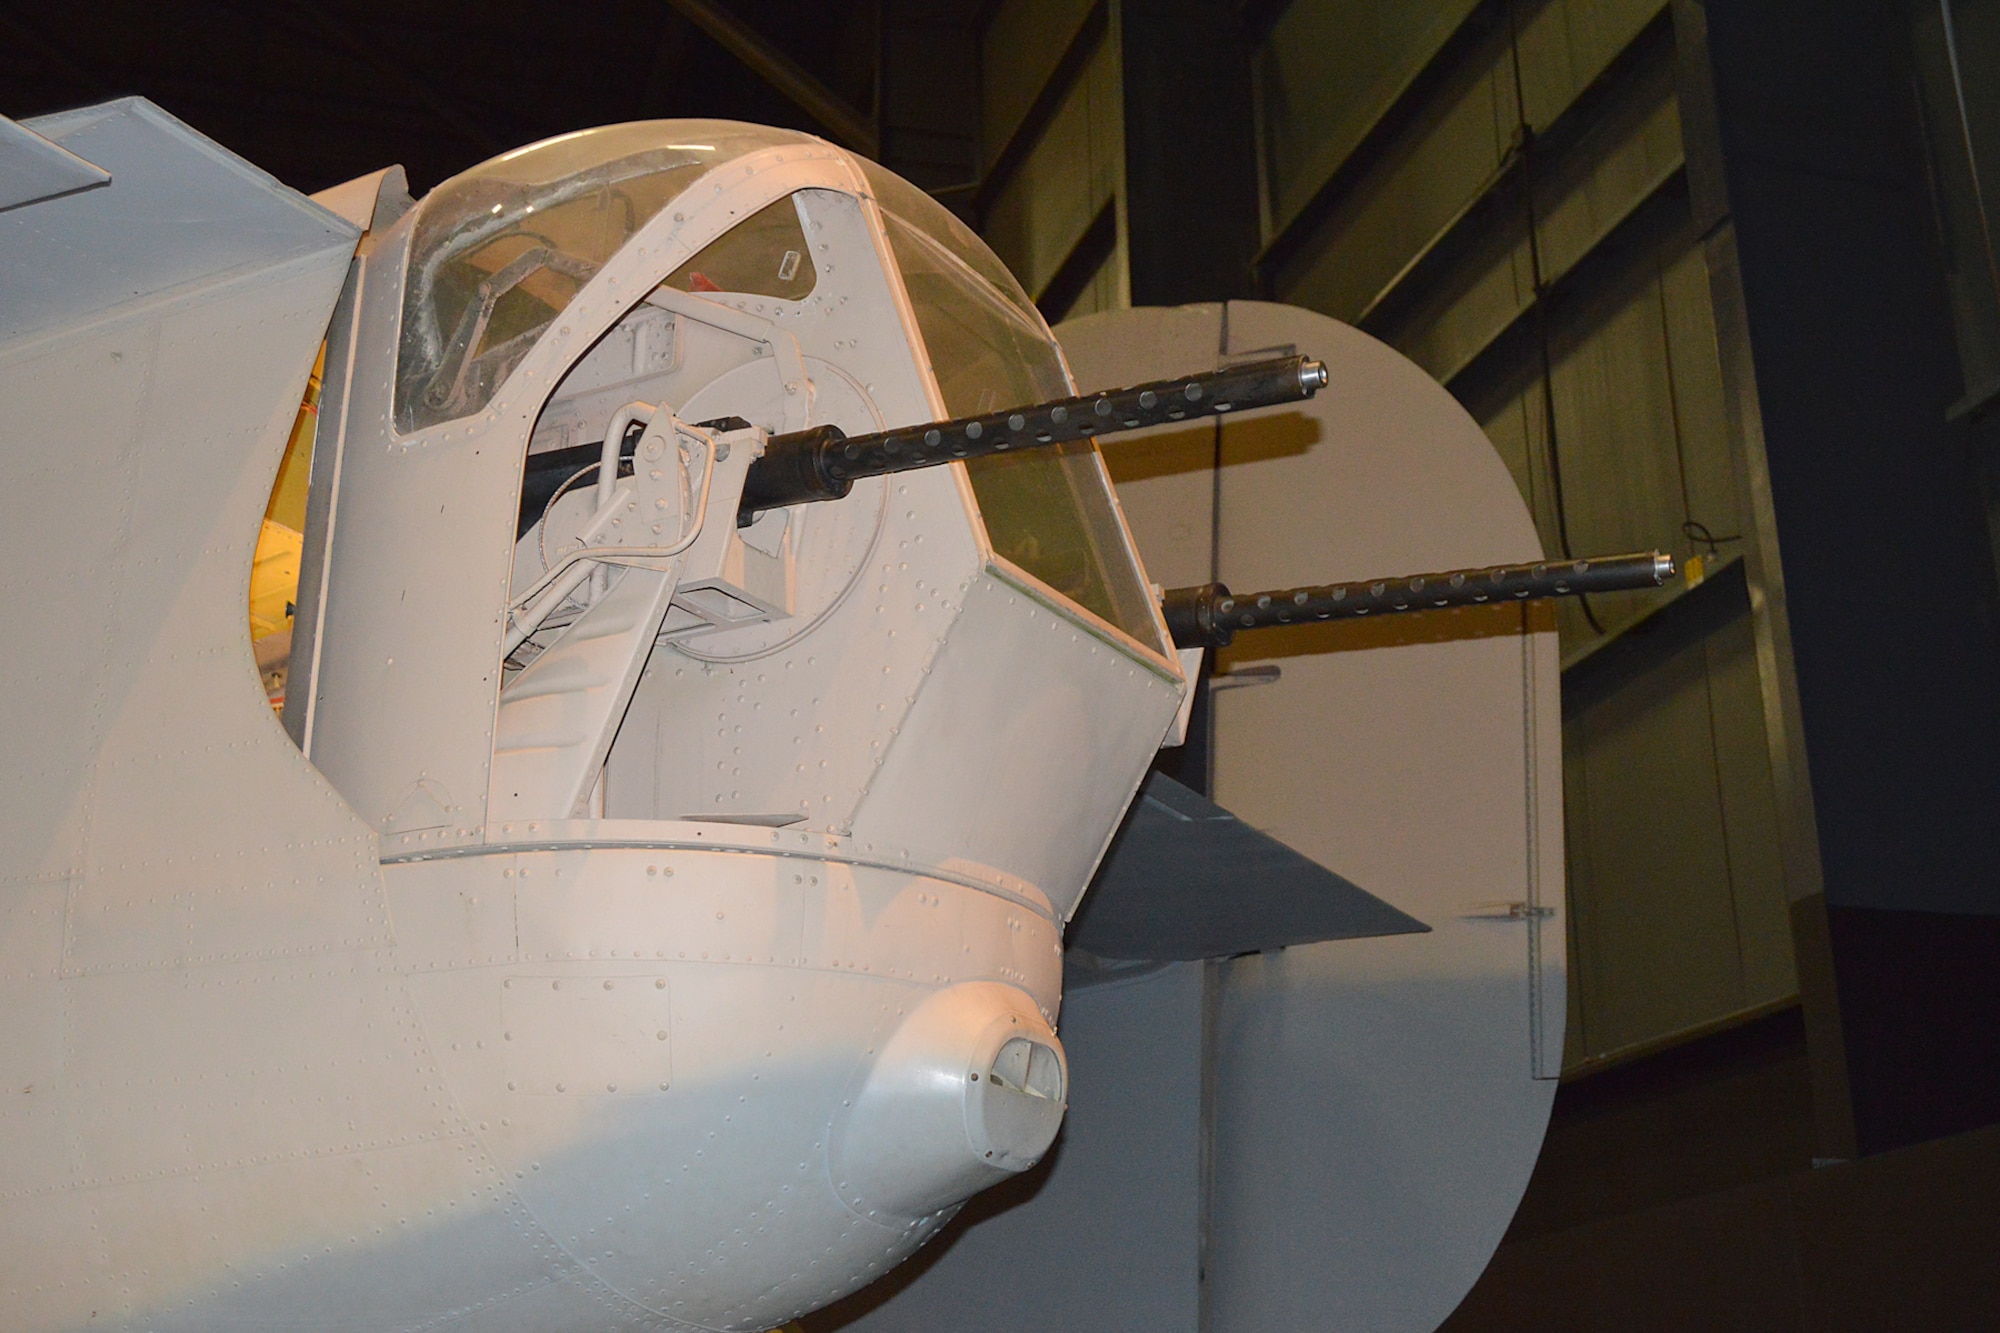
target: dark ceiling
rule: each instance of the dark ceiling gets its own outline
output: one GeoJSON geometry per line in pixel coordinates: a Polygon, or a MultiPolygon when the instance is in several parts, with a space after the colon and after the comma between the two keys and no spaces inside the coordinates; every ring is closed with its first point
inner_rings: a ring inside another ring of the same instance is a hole
{"type": "MultiPolygon", "coordinates": [[[[469,165],[542,137],[595,125],[643,118],[724,117],[827,133],[825,129],[663,0],[308,0],[280,5],[234,0],[67,0],[32,4],[0,0],[0,114],[18,119],[131,94],[141,94],[297,189],[311,192],[392,163],[402,163],[417,194],[469,165]]],[[[865,116],[872,114],[877,67],[877,5],[867,0],[842,4],[792,0],[727,0],[727,11],[865,116]]]]}

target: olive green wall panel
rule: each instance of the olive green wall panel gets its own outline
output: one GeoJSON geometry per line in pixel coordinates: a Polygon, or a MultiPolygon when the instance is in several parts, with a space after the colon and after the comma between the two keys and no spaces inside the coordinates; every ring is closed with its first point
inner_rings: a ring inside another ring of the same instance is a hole
{"type": "Polygon", "coordinates": [[[985,219],[984,237],[1032,295],[1036,297],[1062,265],[1104,205],[1122,192],[1124,147],[1122,94],[1115,41],[1107,39],[1098,49],[1016,171],[1004,182],[985,219]]]}
{"type": "Polygon", "coordinates": [[[994,7],[983,33],[980,77],[983,161],[989,165],[1003,150],[1047,84],[1092,7],[1091,0],[1003,0],[994,7]]]}

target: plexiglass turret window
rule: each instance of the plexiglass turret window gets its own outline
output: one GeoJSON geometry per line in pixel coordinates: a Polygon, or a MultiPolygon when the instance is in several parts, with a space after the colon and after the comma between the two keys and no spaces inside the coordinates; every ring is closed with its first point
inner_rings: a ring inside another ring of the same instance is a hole
{"type": "Polygon", "coordinates": [[[792,301],[802,300],[812,292],[817,276],[803,228],[798,197],[789,196],[764,207],[710,243],[666,279],[666,285],[693,293],[732,293],[767,296],[792,301]]]}
{"type": "MultiPolygon", "coordinates": [[[[978,239],[944,208],[894,176],[876,169],[867,172],[885,213],[887,229],[948,414],[965,416],[1067,396],[1075,391],[1055,343],[1021,288],[978,239]]],[[[973,460],[966,464],[989,540],[996,553],[1043,584],[1156,650],[1161,650],[1151,600],[1133,559],[1095,443],[1086,441],[973,460]]]]}
{"type": "MultiPolygon", "coordinates": [[[[720,121],[637,122],[563,136],[507,154],[448,181],[425,198],[415,226],[407,274],[395,400],[396,429],[406,434],[481,410],[525,354],[602,265],[643,225],[710,167],[759,148],[811,140],[793,132],[720,121]]],[[[785,282],[811,289],[811,267],[801,250],[799,266],[785,282]]]]}

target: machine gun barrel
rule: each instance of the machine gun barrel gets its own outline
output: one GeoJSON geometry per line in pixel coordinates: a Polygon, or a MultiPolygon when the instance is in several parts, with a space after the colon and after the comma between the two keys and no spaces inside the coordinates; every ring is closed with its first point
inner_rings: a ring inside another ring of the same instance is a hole
{"type": "Polygon", "coordinates": [[[845,497],[856,480],[991,455],[1053,445],[1106,433],[1303,400],[1327,384],[1328,373],[1323,363],[1300,355],[1229,366],[1212,372],[940,422],[849,437],[832,425],[771,437],[761,458],[748,469],[737,518],[744,525],[765,509],[845,497]]]}
{"type": "Polygon", "coordinates": [[[1227,646],[1239,630],[1508,601],[1659,587],[1677,572],[1673,557],[1657,551],[1607,557],[1461,570],[1237,595],[1220,582],[1168,590],[1161,599],[1164,619],[1177,647],[1227,646]]]}

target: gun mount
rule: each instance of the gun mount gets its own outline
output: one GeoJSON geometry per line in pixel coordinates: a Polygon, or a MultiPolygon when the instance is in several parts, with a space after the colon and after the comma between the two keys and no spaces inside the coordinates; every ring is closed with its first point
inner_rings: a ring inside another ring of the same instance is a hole
{"type": "MultiPolygon", "coordinates": [[[[998,454],[1055,445],[1110,432],[1142,428],[1306,400],[1329,382],[1325,363],[1297,355],[1267,359],[1194,375],[942,421],[852,436],[832,424],[770,436],[762,455],[748,470],[737,512],[737,526],[746,526],[767,509],[845,498],[857,480],[998,454]]],[[[600,465],[600,448],[587,444],[531,457],[523,491],[520,530],[524,533],[559,488],[582,471],[600,465]]],[[[631,458],[645,427],[643,420],[629,424],[620,443],[621,475],[629,475],[631,458]]],[[[745,423],[730,420],[700,424],[721,429],[745,423]]]]}

